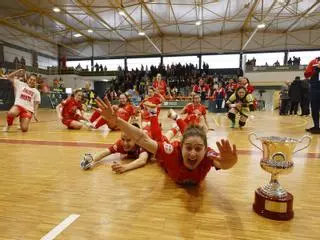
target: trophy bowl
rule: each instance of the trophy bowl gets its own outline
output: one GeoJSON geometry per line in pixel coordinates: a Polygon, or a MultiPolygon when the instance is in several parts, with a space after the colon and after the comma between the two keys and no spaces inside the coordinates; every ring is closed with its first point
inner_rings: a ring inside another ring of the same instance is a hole
{"type": "Polygon", "coordinates": [[[287,174],[291,173],[294,167],[294,163],[292,159],[293,154],[306,148],[311,144],[311,137],[305,136],[300,139],[296,139],[288,137],[269,136],[267,137],[259,137],[254,133],[249,134],[249,135],[249,142],[258,149],[262,151],[262,157],[260,161],[260,165],[262,169],[271,174],[271,180],[266,186],[258,188],[255,192],[255,201],[253,205],[254,211],[265,217],[277,220],[290,220],[293,216],[293,195],[285,190],[278,181],[278,176],[281,174],[287,174]],[[252,137],[261,142],[262,147],[257,146],[252,139],[252,137]],[[302,144],[307,139],[307,144],[300,148],[296,149],[298,144],[302,144]]]}

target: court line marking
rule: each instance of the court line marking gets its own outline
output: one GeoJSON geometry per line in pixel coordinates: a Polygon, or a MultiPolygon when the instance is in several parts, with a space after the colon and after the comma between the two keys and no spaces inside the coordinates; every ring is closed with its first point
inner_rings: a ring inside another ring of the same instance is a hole
{"type": "Polygon", "coordinates": [[[81,216],[78,214],[71,214],[58,225],[55,227],[53,229],[40,239],[41,240],[52,240],[56,237],[70,225],[78,218],[81,216]]]}
{"type": "Polygon", "coordinates": [[[220,124],[217,122],[216,117],[213,117],[213,121],[214,121],[217,127],[220,127],[220,124]]]}

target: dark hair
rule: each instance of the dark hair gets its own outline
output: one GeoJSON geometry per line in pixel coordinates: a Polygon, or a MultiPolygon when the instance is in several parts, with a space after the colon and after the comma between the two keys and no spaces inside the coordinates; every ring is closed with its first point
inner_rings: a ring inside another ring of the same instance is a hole
{"type": "Polygon", "coordinates": [[[33,76],[36,78],[37,78],[37,74],[33,73],[32,72],[29,76],[29,78],[33,76]]]}
{"type": "Polygon", "coordinates": [[[82,89],[76,89],[71,95],[71,97],[74,97],[78,92],[82,92],[82,89]]]}
{"type": "Polygon", "coordinates": [[[205,131],[203,127],[196,125],[191,125],[187,127],[182,136],[181,145],[183,145],[186,139],[190,137],[195,136],[200,137],[203,141],[206,148],[207,148],[208,144],[207,143],[207,136],[205,131]]]}
{"type": "Polygon", "coordinates": [[[235,92],[237,96],[238,95],[238,91],[241,89],[244,89],[247,94],[247,90],[246,87],[242,86],[239,86],[236,90],[235,92]]]}

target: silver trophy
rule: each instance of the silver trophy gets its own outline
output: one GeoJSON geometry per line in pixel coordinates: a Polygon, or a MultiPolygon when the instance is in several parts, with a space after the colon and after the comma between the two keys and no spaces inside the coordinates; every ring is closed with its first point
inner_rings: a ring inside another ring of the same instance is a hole
{"type": "Polygon", "coordinates": [[[262,151],[263,155],[260,161],[260,167],[271,174],[271,180],[267,185],[256,190],[256,195],[255,202],[253,206],[254,210],[261,215],[274,219],[281,220],[287,220],[293,218],[292,204],[293,200],[293,196],[282,187],[278,181],[278,174],[288,174],[292,172],[294,165],[292,158],[293,154],[306,148],[311,144],[311,137],[305,136],[300,139],[296,139],[288,137],[268,136],[270,137],[258,137],[254,132],[248,135],[250,143],[257,148],[262,151]],[[260,140],[262,144],[262,148],[258,146],[251,140],[253,136],[256,140],[260,140]],[[307,144],[300,148],[296,149],[296,146],[304,142],[304,140],[307,140],[307,144]]]}

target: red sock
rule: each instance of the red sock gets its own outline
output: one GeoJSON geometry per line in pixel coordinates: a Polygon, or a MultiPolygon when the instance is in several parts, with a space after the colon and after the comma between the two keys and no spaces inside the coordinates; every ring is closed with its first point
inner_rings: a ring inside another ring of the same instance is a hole
{"type": "Polygon", "coordinates": [[[151,126],[150,127],[151,135],[152,139],[154,139],[156,141],[163,141],[163,138],[160,125],[159,124],[157,116],[151,116],[150,119],[151,126]]]}
{"type": "Polygon", "coordinates": [[[96,120],[101,116],[99,112],[98,111],[94,111],[94,112],[91,117],[90,120],[91,124],[92,123],[96,120]]]}
{"type": "Polygon", "coordinates": [[[179,118],[179,119],[176,120],[176,122],[182,134],[184,133],[186,126],[186,124],[184,120],[179,118]]]}
{"type": "Polygon", "coordinates": [[[7,116],[7,125],[9,126],[13,125],[14,117],[13,115],[12,117],[12,115],[8,113],[7,116]]]}
{"type": "Polygon", "coordinates": [[[101,118],[100,118],[96,124],[95,127],[97,129],[102,126],[106,124],[107,123],[105,119],[101,118]]]}

